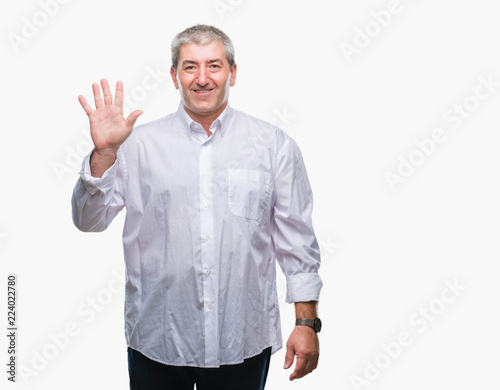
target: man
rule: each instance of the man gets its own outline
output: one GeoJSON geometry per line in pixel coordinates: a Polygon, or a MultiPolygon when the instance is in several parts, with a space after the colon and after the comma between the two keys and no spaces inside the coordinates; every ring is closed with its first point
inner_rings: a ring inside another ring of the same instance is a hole
{"type": "Polygon", "coordinates": [[[126,119],[122,116],[123,84],[117,81],[114,103],[107,80],[101,80],[102,96],[98,83],[92,84],[96,108],[92,109],[83,96],[78,99],[89,117],[91,134],[95,148],[86,158],[72,197],[74,223],[81,231],[104,231],[122,208],[127,210],[123,236],[126,271],[125,331],[128,348],[130,389],[192,389],[195,382],[198,389],[264,389],[271,354],[282,347],[275,267],[276,258],[287,279],[287,302],[295,302],[297,324],[288,340],[284,368],[291,368],[296,355],[296,366],[289,380],[301,378],[316,368],[319,355],[318,333],[321,324],[315,311],[322,283],[317,271],[320,263],[319,249],[311,222],[312,194],[300,151],[294,140],[276,127],[231,108],[228,104],[229,88],[235,84],[237,70],[232,42],[222,31],[210,26],[196,25],[178,34],[172,42],[172,80],[181,97],[178,112],[132,129],[142,110],[133,111],[126,119]]]}

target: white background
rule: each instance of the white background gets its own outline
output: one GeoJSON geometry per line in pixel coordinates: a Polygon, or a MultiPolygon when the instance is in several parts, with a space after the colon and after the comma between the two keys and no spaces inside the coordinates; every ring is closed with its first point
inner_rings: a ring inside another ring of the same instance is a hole
{"type": "MultiPolygon", "coordinates": [[[[500,25],[494,0],[401,0],[388,16],[388,1],[193,0],[184,2],[68,0],[43,7],[48,1],[2,2],[1,81],[2,129],[0,135],[0,269],[3,309],[0,354],[2,388],[7,388],[6,274],[18,274],[18,384],[19,389],[127,389],[128,377],[123,318],[123,267],[121,240],[122,214],[104,234],[83,234],[72,225],[70,198],[82,157],[90,149],[87,118],[76,98],[81,93],[91,100],[91,83],[105,76],[112,85],[121,78],[127,94],[135,91],[131,109],[142,108],[141,124],[175,111],[179,98],[167,74],[170,64],[170,42],[175,34],[194,23],[214,24],[225,31],[235,41],[238,76],[230,97],[231,106],[281,126],[296,140],[302,150],[314,194],[314,224],[322,252],[323,289],[319,311],[325,327],[321,335],[321,357],[318,369],[304,379],[288,383],[289,372],[283,371],[284,349],[273,356],[267,388],[376,389],[393,390],[498,388],[499,347],[498,274],[500,219],[498,168],[500,86],[482,87],[479,79],[500,81],[500,25]],[[418,150],[415,141],[425,142],[438,127],[442,129],[441,143],[427,144],[429,156],[418,150]],[[142,84],[151,70],[156,70],[156,85],[146,90],[142,84]],[[460,126],[453,107],[464,106],[460,126]],[[403,347],[394,345],[400,334],[408,340],[403,347]],[[391,187],[386,176],[401,178],[391,187]],[[358,44],[350,55],[341,49],[358,44]],[[446,284],[459,284],[454,294],[446,284]],[[430,312],[425,321],[422,310],[430,312]]],[[[283,332],[285,340],[293,324],[293,306],[284,303],[283,282],[280,278],[283,332]]]]}

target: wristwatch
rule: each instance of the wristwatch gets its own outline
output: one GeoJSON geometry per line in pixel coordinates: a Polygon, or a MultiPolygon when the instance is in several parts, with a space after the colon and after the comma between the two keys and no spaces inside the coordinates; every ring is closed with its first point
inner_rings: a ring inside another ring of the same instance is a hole
{"type": "Polygon", "coordinates": [[[322,324],[320,318],[310,319],[298,318],[300,319],[296,319],[296,321],[295,325],[303,325],[311,327],[317,333],[321,332],[322,324]]]}

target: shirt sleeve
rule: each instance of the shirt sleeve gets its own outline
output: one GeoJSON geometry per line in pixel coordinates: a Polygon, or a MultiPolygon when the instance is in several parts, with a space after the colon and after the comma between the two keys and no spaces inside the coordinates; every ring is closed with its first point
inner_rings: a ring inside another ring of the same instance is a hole
{"type": "Polygon", "coordinates": [[[313,199],[312,192],[300,149],[292,138],[287,138],[278,153],[274,180],[275,194],[272,224],[272,235],[276,258],[287,280],[287,286],[286,303],[296,302],[319,301],[319,296],[322,285],[322,281],[318,273],[320,262],[320,255],[319,246],[313,229],[311,216],[313,205],[313,199]]]}
{"type": "Polygon", "coordinates": [[[91,153],[84,158],[81,171],[79,172],[80,176],[75,186],[72,197],[72,216],[75,226],[82,231],[89,232],[98,232],[106,230],[110,223],[118,213],[125,205],[124,192],[126,177],[126,165],[124,155],[120,147],[118,150],[117,157],[113,165],[105,171],[100,178],[92,177],[90,169],[90,157],[91,153]]]}

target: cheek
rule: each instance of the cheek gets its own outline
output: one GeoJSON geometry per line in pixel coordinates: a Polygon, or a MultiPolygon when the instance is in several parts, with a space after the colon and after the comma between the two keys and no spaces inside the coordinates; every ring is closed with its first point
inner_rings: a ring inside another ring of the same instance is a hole
{"type": "Polygon", "coordinates": [[[177,78],[177,82],[179,89],[184,90],[189,90],[189,87],[192,81],[190,77],[184,77],[186,76],[181,77],[180,78],[178,74],[177,78]]]}
{"type": "Polygon", "coordinates": [[[218,87],[223,88],[229,88],[231,80],[231,76],[229,75],[226,77],[221,77],[217,79],[216,83],[218,87]]]}

